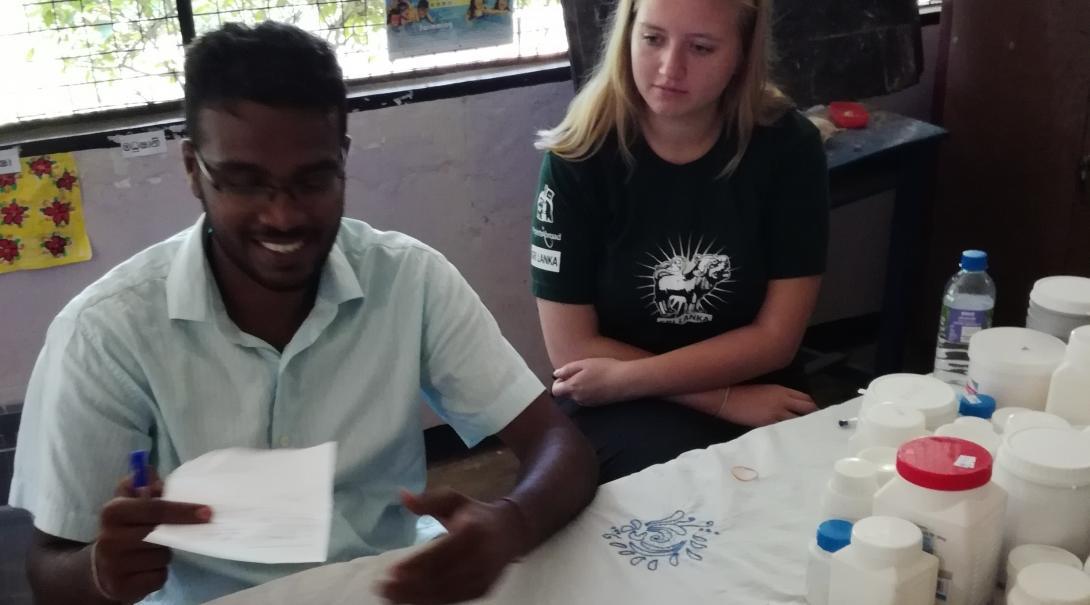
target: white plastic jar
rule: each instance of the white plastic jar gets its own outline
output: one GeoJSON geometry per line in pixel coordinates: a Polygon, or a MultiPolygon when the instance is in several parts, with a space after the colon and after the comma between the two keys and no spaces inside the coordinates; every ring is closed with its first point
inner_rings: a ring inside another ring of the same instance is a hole
{"type": "Polygon", "coordinates": [[[1082,325],[1090,325],[1090,278],[1073,276],[1052,276],[1038,280],[1031,290],[1026,322],[1026,327],[1056,336],[1066,342],[1072,330],[1082,325]]]}
{"type": "Polygon", "coordinates": [[[1020,571],[1007,596],[1007,605],[1090,605],[1090,576],[1078,569],[1055,563],[1036,563],[1020,571]]]}
{"type": "Polygon", "coordinates": [[[1000,327],[982,330],[971,337],[969,348],[969,380],[965,390],[972,394],[985,393],[995,398],[997,408],[1015,406],[1044,411],[1051,376],[1063,360],[1066,348],[1063,341],[1051,335],[1024,328],[1010,327],[1000,327]]]}
{"type": "Polygon", "coordinates": [[[958,394],[953,387],[932,376],[906,373],[897,373],[879,377],[871,381],[864,393],[861,412],[880,402],[892,402],[916,409],[924,415],[927,430],[932,431],[939,426],[953,421],[958,416],[958,394]]]}
{"type": "Polygon", "coordinates": [[[922,550],[922,534],[918,527],[900,518],[874,516],[862,520],[853,526],[850,544],[833,555],[830,571],[830,590],[829,603],[837,605],[930,605],[934,604],[938,567],[938,558],[922,550]]]}
{"type": "Polygon", "coordinates": [[[1061,429],[1066,430],[1071,429],[1070,423],[1062,417],[1047,412],[1036,410],[1022,410],[1009,415],[1004,426],[1004,434],[1012,434],[1027,428],[1033,428],[1044,427],[1061,429]]]}
{"type": "Polygon", "coordinates": [[[871,515],[874,495],[878,488],[876,467],[870,462],[855,457],[838,460],[834,465],[833,474],[827,483],[821,504],[822,518],[831,519],[842,519],[854,522],[871,515]]]}
{"type": "Polygon", "coordinates": [[[879,488],[883,486],[896,475],[896,457],[897,449],[894,447],[882,446],[874,446],[861,451],[856,455],[861,459],[866,460],[875,466],[877,473],[877,482],[879,488]]]}
{"type": "Polygon", "coordinates": [[[829,601],[829,587],[831,559],[834,553],[849,545],[852,527],[852,522],[840,519],[830,519],[821,523],[818,527],[815,540],[811,541],[809,549],[810,555],[807,568],[806,585],[807,604],[812,605],[827,605],[829,601]]]}
{"type": "Polygon", "coordinates": [[[1005,433],[1007,421],[1015,414],[1023,412],[1038,411],[1027,408],[1015,406],[996,409],[991,419],[993,426],[998,434],[1005,433]]]}
{"type": "Polygon", "coordinates": [[[1055,563],[1082,570],[1083,566],[1082,561],[1072,553],[1064,549],[1050,545],[1032,544],[1023,544],[1012,549],[1007,558],[1007,562],[1001,579],[1004,584],[1009,580],[1011,585],[1021,570],[1036,563],[1055,563]]]}
{"type": "Polygon", "coordinates": [[[1083,433],[1068,429],[1045,427],[1033,427],[1006,433],[995,464],[994,481],[1009,494],[1004,523],[1004,557],[1013,547],[1023,544],[1046,544],[1063,548],[1084,559],[1090,552],[1090,439],[1083,433]]]}
{"type": "Polygon", "coordinates": [[[991,482],[992,459],[986,448],[958,437],[922,437],[905,444],[898,450],[897,465],[898,475],[875,494],[874,513],[903,518],[919,526],[924,536],[924,549],[938,556],[941,566],[935,599],[947,605],[986,605],[993,596],[1003,535],[1002,524],[1007,496],[1001,488],[991,482]]]}
{"type": "Polygon", "coordinates": [[[925,417],[919,410],[902,404],[891,402],[881,402],[861,410],[855,434],[849,439],[856,452],[872,447],[881,446],[897,448],[902,444],[913,439],[927,434],[925,417]]]}
{"type": "Polygon", "coordinates": [[[1064,418],[1073,424],[1085,426],[1090,425],[1090,324],[1073,330],[1069,338],[1065,360],[1053,374],[1050,383],[1050,388],[1046,405],[1046,411],[1064,418]]]}
{"type": "Polygon", "coordinates": [[[939,427],[934,434],[938,436],[956,437],[970,441],[984,447],[994,458],[1000,445],[1001,437],[996,433],[992,424],[989,420],[973,417],[962,417],[949,424],[939,427]]]}

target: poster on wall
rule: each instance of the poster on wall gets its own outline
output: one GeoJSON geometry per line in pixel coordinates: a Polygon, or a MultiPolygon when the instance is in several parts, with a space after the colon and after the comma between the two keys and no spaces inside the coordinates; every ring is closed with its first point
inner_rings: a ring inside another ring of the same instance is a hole
{"type": "Polygon", "coordinates": [[[387,12],[387,35],[390,60],[420,55],[507,44],[513,42],[513,27],[512,12],[516,0],[386,0],[387,12]]]}
{"type": "Polygon", "coordinates": [[[82,206],[80,181],[73,155],[69,153],[20,158],[17,172],[0,173],[0,274],[20,270],[41,269],[89,260],[92,255],[90,243],[85,230],[82,206]]]}

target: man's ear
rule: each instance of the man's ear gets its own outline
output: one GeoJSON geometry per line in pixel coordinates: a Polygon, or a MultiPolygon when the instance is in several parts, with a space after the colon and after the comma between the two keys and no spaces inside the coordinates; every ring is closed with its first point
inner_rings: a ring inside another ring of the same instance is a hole
{"type": "Polygon", "coordinates": [[[343,154],[346,158],[350,150],[352,141],[352,136],[345,134],[342,144],[343,154]]]}
{"type": "Polygon", "coordinates": [[[203,194],[200,182],[200,170],[197,164],[196,155],[196,149],[195,145],[191,139],[187,138],[182,140],[182,148],[183,162],[187,178],[187,182],[192,193],[197,198],[203,200],[203,194]]]}

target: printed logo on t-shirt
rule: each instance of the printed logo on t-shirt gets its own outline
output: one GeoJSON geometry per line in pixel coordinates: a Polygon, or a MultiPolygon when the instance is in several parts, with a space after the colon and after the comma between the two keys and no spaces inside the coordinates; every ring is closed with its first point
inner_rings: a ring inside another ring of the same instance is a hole
{"type": "Polygon", "coordinates": [[[553,223],[553,199],[556,193],[546,184],[537,198],[537,203],[536,216],[538,221],[545,223],[553,223]]]}
{"type": "Polygon", "coordinates": [[[640,287],[651,291],[643,297],[659,323],[673,324],[704,323],[713,321],[716,302],[726,302],[722,295],[729,293],[725,286],[730,283],[733,270],[730,257],[722,253],[723,249],[712,251],[714,243],[702,248],[700,242],[692,249],[680,244],[669,244],[669,252],[659,248],[658,254],[647,252],[653,260],[653,264],[644,264],[649,271],[640,277],[650,282],[640,287]]]}
{"type": "Polygon", "coordinates": [[[545,229],[541,229],[533,226],[532,231],[533,236],[540,238],[548,249],[553,249],[558,242],[562,241],[562,233],[553,233],[545,229]]]}
{"type": "Polygon", "coordinates": [[[531,262],[532,266],[542,270],[553,272],[559,272],[560,268],[561,252],[549,250],[533,245],[531,247],[531,262]]]}

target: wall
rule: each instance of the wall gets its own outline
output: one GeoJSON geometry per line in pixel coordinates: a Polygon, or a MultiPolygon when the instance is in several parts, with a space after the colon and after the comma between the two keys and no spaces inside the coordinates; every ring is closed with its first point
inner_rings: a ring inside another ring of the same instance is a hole
{"type": "MultiPolygon", "coordinates": [[[[531,145],[534,130],[557,123],[573,93],[570,83],[556,83],[467,97],[381,109],[350,115],[349,127],[354,143],[349,159],[346,214],[379,228],[404,231],[442,251],[466,276],[498,320],[506,336],[541,376],[548,376],[548,366],[528,285],[528,229],[540,158],[531,145]]],[[[0,404],[20,402],[49,322],[69,299],[107,270],[143,248],[193,224],[201,209],[185,185],[179,145],[173,142],[166,155],[130,160],[120,158],[116,148],[76,152],[76,160],[82,176],[86,221],[95,256],[91,261],[42,271],[17,272],[0,276],[0,308],[10,320],[0,332],[0,404]]]]}
{"type": "MultiPolygon", "coordinates": [[[[351,114],[348,126],[354,140],[349,166],[347,214],[380,228],[403,231],[439,249],[459,267],[497,318],[506,336],[544,380],[550,373],[528,285],[528,227],[540,156],[531,145],[534,130],[557,123],[573,93],[570,83],[563,82],[351,114]]],[[[0,275],[0,306],[6,318],[0,342],[0,405],[22,401],[29,375],[50,320],[70,298],[110,268],[145,247],[189,226],[199,214],[199,206],[186,189],[178,145],[174,142],[166,155],[134,160],[121,160],[115,148],[77,152],[76,159],[83,178],[86,223],[95,253],[92,261],[48,270],[0,275]]],[[[825,321],[877,311],[880,302],[891,202],[886,195],[834,211],[829,269],[816,320],[825,321]]],[[[870,101],[873,105],[925,119],[929,116],[937,26],[924,29],[927,70],[920,84],[901,93],[870,101]]]]}

